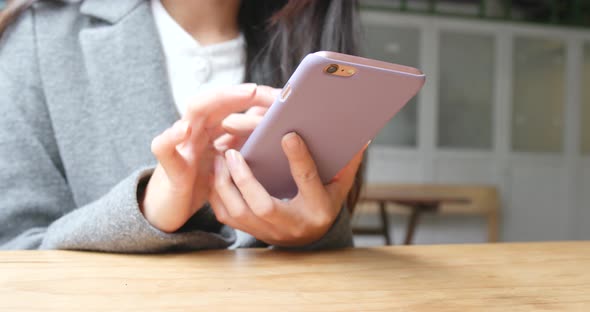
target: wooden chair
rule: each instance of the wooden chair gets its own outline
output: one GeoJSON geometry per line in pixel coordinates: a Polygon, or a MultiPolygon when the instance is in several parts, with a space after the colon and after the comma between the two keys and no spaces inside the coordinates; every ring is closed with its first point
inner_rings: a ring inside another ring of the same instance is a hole
{"type": "Polygon", "coordinates": [[[485,217],[487,221],[487,234],[488,242],[498,242],[500,205],[497,189],[492,186],[460,185],[428,184],[368,184],[361,192],[359,204],[376,203],[378,207],[381,224],[379,228],[353,227],[353,233],[360,234],[383,235],[387,245],[392,244],[387,207],[391,204],[395,204],[397,213],[410,213],[403,244],[411,244],[421,215],[425,213],[434,213],[444,215],[480,215],[485,217]]]}

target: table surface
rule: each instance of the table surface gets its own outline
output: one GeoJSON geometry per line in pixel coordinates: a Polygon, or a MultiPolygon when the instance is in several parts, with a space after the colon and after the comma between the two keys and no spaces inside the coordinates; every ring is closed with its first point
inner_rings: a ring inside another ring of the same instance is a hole
{"type": "Polygon", "coordinates": [[[121,255],[58,251],[14,251],[0,252],[0,310],[99,311],[127,310],[140,311],[389,311],[397,310],[418,311],[590,311],[590,242],[560,242],[476,245],[403,246],[308,253],[294,253],[265,250],[212,251],[166,255],[121,255]]]}

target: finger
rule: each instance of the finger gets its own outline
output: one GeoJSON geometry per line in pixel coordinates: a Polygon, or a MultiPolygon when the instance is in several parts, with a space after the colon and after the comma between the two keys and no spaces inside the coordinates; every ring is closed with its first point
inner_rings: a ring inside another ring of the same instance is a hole
{"type": "Polygon", "coordinates": [[[183,142],[191,133],[191,128],[188,122],[184,121],[178,121],[171,127],[158,136],[153,139],[151,146],[152,152],[158,160],[166,172],[167,176],[173,176],[184,171],[186,166],[186,162],[177,150],[177,146],[183,142]]]}
{"type": "Polygon", "coordinates": [[[332,179],[329,184],[332,184],[334,181],[342,179],[340,177],[348,171],[344,170],[348,167],[347,166],[353,164],[357,157],[361,157],[360,161],[357,167],[357,168],[360,167],[360,163],[362,163],[362,160],[364,156],[364,154],[368,147],[371,142],[370,140],[359,152],[357,152],[345,167],[342,168],[332,179]]]}
{"type": "Polygon", "coordinates": [[[209,134],[212,139],[216,139],[228,132],[241,136],[249,136],[255,127],[257,126],[268,109],[267,107],[255,106],[246,111],[245,113],[234,113],[230,115],[223,120],[221,125],[217,125],[209,130],[209,134]]]}
{"type": "Polygon", "coordinates": [[[220,223],[225,224],[229,226],[234,227],[234,224],[229,224],[227,223],[232,223],[232,221],[222,200],[217,192],[213,190],[210,194],[209,199],[209,203],[217,219],[220,223]]]}
{"type": "Polygon", "coordinates": [[[261,85],[259,85],[257,89],[259,96],[260,104],[262,105],[258,105],[256,106],[265,107],[270,107],[279,96],[281,92],[281,89],[273,88],[269,86],[261,85]]]}
{"type": "Polygon", "coordinates": [[[326,189],[333,199],[335,197],[340,198],[344,198],[349,191],[353,184],[355,179],[356,174],[358,170],[363,159],[364,153],[369,144],[359,151],[353,158],[336,176],[326,187],[326,189]]]}
{"type": "Polygon", "coordinates": [[[242,137],[246,137],[250,135],[263,118],[263,116],[252,114],[251,115],[245,114],[232,114],[222,121],[222,127],[227,133],[242,137]]]}
{"type": "Polygon", "coordinates": [[[231,148],[235,149],[239,149],[238,144],[239,138],[234,135],[228,134],[227,133],[217,138],[213,143],[213,145],[217,151],[218,152],[224,155],[226,151],[231,148]]]}
{"type": "Polygon", "coordinates": [[[243,145],[254,130],[263,119],[263,115],[268,109],[256,106],[252,108],[244,114],[233,114],[227,117],[222,123],[225,133],[215,139],[214,146],[219,152],[223,153],[229,149],[234,149],[239,150],[243,145]]]}
{"type": "Polygon", "coordinates": [[[227,133],[227,132],[222,125],[218,125],[206,130],[208,134],[210,139],[214,140],[227,133]]]}
{"type": "Polygon", "coordinates": [[[320,178],[314,161],[303,141],[296,133],[292,132],[284,136],[282,140],[282,147],[288,159],[292,175],[301,195],[310,198],[319,198],[325,194],[325,190],[320,178]]]}
{"type": "Polygon", "coordinates": [[[206,93],[191,102],[187,108],[184,118],[191,121],[197,120],[201,117],[206,116],[205,126],[214,125],[218,123],[231,113],[244,111],[252,106],[252,102],[256,94],[257,88],[256,84],[241,84],[241,85],[230,87],[224,89],[206,93]]]}
{"type": "Polygon", "coordinates": [[[270,230],[269,225],[262,222],[253,212],[248,204],[244,199],[238,188],[233,184],[231,174],[222,157],[218,156],[215,160],[215,191],[222,200],[229,217],[236,223],[234,225],[240,229],[253,234],[260,232],[263,233],[270,230]]]}
{"type": "Polygon", "coordinates": [[[232,218],[227,211],[227,209],[221,198],[217,192],[213,191],[210,196],[209,202],[216,216],[217,220],[221,223],[250,234],[258,239],[270,244],[277,244],[277,242],[281,242],[281,236],[277,234],[275,229],[267,229],[263,227],[259,226],[255,228],[251,226],[237,222],[237,220],[232,218]]]}
{"type": "Polygon", "coordinates": [[[272,197],[268,193],[265,189],[257,180],[252,173],[241,154],[235,150],[231,149],[225,153],[229,171],[229,173],[235,185],[241,194],[246,203],[251,209],[255,215],[267,221],[277,221],[277,208],[272,197]]]}
{"type": "Polygon", "coordinates": [[[204,127],[202,121],[196,121],[191,124],[191,129],[190,134],[186,137],[188,137],[178,148],[179,154],[186,160],[188,164],[194,165],[198,165],[202,161],[207,160],[202,156],[207,154],[207,150],[210,146],[210,138],[208,133],[204,127]]]}
{"type": "Polygon", "coordinates": [[[214,143],[214,146],[217,151],[218,152],[224,154],[227,150],[231,149],[240,150],[247,140],[247,137],[239,137],[232,135],[226,134],[217,139],[214,143]]]}
{"type": "Polygon", "coordinates": [[[248,115],[253,115],[264,116],[268,110],[268,107],[255,106],[247,110],[245,114],[248,115]]]}
{"type": "Polygon", "coordinates": [[[256,84],[244,84],[213,92],[208,93],[202,96],[190,104],[184,118],[192,122],[193,121],[201,119],[205,116],[204,124],[205,128],[209,129],[214,127],[220,123],[224,118],[233,113],[237,113],[245,111],[251,107],[256,106],[268,107],[272,104],[273,98],[272,94],[263,87],[260,88],[261,92],[258,92],[258,88],[256,84]]]}
{"type": "Polygon", "coordinates": [[[225,163],[225,159],[220,156],[216,156],[214,162],[215,168],[214,189],[220,196],[225,204],[226,208],[231,207],[234,214],[230,213],[230,217],[236,217],[235,212],[238,211],[241,213],[247,209],[246,203],[243,199],[238,189],[234,185],[228,168],[225,163]]]}
{"type": "Polygon", "coordinates": [[[212,183],[209,179],[205,178],[206,177],[213,174],[213,162],[216,153],[210,144],[207,148],[211,150],[203,151],[196,160],[197,168],[196,174],[197,178],[194,184],[193,193],[193,199],[200,203],[207,200],[207,196],[210,191],[212,183]]]}

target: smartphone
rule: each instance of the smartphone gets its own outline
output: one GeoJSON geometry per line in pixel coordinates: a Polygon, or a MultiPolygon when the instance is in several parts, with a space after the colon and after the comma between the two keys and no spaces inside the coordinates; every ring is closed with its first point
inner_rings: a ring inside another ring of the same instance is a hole
{"type": "Polygon", "coordinates": [[[315,162],[322,182],[326,184],[356,155],[421,88],[425,81],[425,76],[419,69],[335,52],[320,51],[306,56],[299,65],[263,118],[240,150],[254,175],[272,196],[283,199],[295,197],[298,190],[290,171],[289,164],[281,146],[282,137],[289,132],[296,132],[305,142],[315,162]]]}

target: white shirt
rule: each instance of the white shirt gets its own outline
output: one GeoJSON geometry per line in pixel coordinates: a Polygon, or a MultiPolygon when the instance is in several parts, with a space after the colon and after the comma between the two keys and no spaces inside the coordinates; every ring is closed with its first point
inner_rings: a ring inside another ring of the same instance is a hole
{"type": "Polygon", "coordinates": [[[181,115],[185,114],[186,107],[189,101],[203,92],[226,86],[239,84],[243,82],[245,73],[245,40],[242,34],[232,40],[212,45],[202,46],[171,17],[159,0],[151,0],[151,7],[164,52],[166,60],[168,74],[176,107],[181,115]]]}

